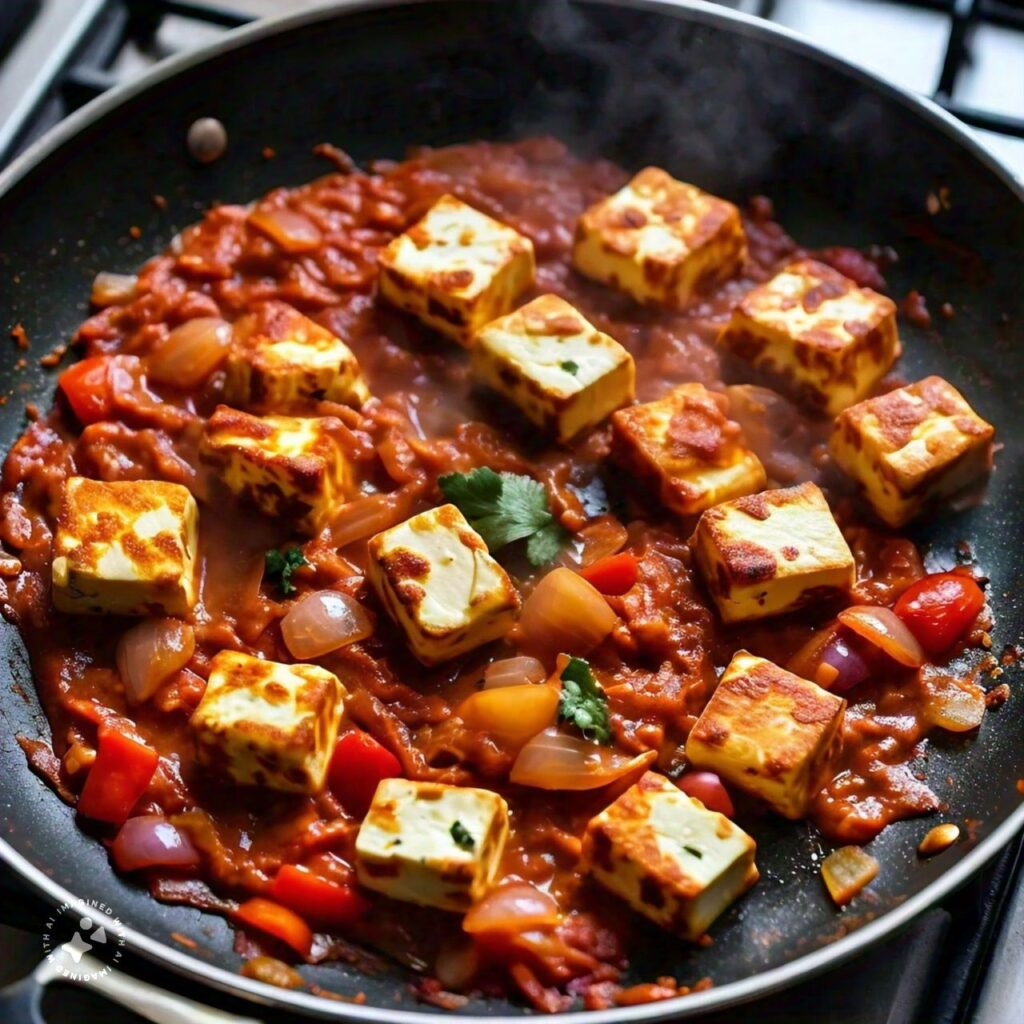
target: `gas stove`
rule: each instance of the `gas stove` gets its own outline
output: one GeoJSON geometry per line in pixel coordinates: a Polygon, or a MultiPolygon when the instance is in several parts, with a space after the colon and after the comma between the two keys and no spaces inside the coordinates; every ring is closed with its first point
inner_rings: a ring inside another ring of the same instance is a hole
{"type": "MultiPolygon", "coordinates": [[[[967,1024],[1014,1024],[1024,1016],[1024,841],[1017,840],[972,881],[891,941],[807,983],[740,1008],[701,1018],[700,1024],[967,1024]]],[[[908,89],[928,95],[970,125],[984,145],[1020,177],[1024,179],[1024,0],[736,0],[726,5],[794,28],[825,48],[908,89]]],[[[232,0],[232,8],[198,0],[0,0],[0,167],[77,107],[169,54],[199,46],[256,17],[314,6],[312,0],[232,0]]],[[[0,988],[30,972],[43,956],[43,937],[54,910],[27,891],[0,865],[0,988]]],[[[50,991],[42,1007],[48,1024],[126,1024],[144,1019],[103,999],[95,988],[63,986],[50,991]]],[[[271,1018],[258,1009],[186,982],[126,953],[117,965],[129,992],[138,979],[236,1015],[271,1018]]],[[[30,1018],[2,1011],[2,1024],[29,1024],[30,1018]]],[[[273,1020],[288,1023],[290,1017],[274,1012],[273,1020]]]]}

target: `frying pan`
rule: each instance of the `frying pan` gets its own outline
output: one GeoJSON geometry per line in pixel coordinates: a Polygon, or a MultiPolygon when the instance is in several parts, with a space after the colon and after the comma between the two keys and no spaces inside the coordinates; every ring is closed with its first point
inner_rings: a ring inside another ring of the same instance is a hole
{"type": "MultiPolygon", "coordinates": [[[[916,532],[933,565],[951,565],[956,542],[967,537],[991,583],[998,617],[993,649],[1018,641],[1022,620],[1024,474],[1019,436],[1024,418],[1016,387],[1024,377],[1020,257],[1024,250],[1024,191],[955,122],[930,104],[904,94],[772,26],[704,4],[658,0],[466,3],[455,0],[379,3],[353,2],[240,30],[208,49],[166,62],[141,79],[92,103],[49,134],[0,177],[0,304],[6,324],[24,323],[32,346],[26,369],[5,358],[0,382],[13,399],[0,409],[0,445],[6,449],[23,427],[23,399],[49,403],[54,378],[37,367],[37,357],[68,338],[85,314],[90,281],[97,270],[131,270],[215,200],[245,201],[276,185],[299,183],[330,169],[310,153],[314,143],[334,141],[358,160],[401,156],[408,145],[556,133],[582,154],[607,156],[633,169],[652,162],[731,200],[769,194],[783,223],[805,246],[891,244],[902,257],[888,275],[894,296],[916,287],[936,306],[949,301],[957,314],[935,331],[904,324],[906,376],[937,372],[951,379],[997,428],[1005,443],[983,505],[928,520],[916,532]],[[222,119],[231,137],[227,155],[208,167],[188,161],[183,141],[190,122],[206,114],[222,119]],[[932,216],[926,202],[942,188],[946,200],[932,216]],[[273,162],[259,159],[265,145],[278,151],[273,162]]],[[[681,1018],[761,995],[812,974],[881,940],[968,878],[1024,824],[1017,779],[1024,776],[1024,717],[1017,693],[971,737],[932,740],[927,776],[948,807],[942,820],[971,821],[971,838],[930,862],[917,859],[914,848],[931,821],[899,822],[871,845],[882,867],[870,895],[838,913],[823,894],[818,871],[824,848],[810,825],[766,821],[755,829],[763,880],[714,927],[711,948],[691,949],[655,930],[641,931],[630,953],[635,981],[670,973],[684,983],[710,974],[716,987],[678,1000],[593,1013],[592,1022],[681,1018]]],[[[47,736],[19,638],[9,626],[0,637],[12,678],[0,691],[0,804],[4,818],[0,855],[32,886],[56,904],[74,896],[106,902],[126,927],[129,947],[175,971],[265,1004],[343,1020],[440,1022],[451,1018],[414,1001],[399,967],[368,977],[339,964],[303,970],[309,979],[339,994],[367,993],[362,1006],[276,989],[240,977],[228,925],[193,909],[164,906],[111,871],[102,846],[76,829],[72,813],[28,771],[14,735],[47,736]],[[192,952],[170,943],[172,931],[197,941],[192,952]]],[[[480,1018],[522,1015],[520,1005],[473,999],[462,1013],[480,1018]]]]}

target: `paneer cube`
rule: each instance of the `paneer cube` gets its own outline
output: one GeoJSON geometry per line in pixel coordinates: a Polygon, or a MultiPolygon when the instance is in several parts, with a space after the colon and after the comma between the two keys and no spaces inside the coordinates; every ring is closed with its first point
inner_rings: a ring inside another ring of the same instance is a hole
{"type": "Polygon", "coordinates": [[[494,880],[509,832],[508,806],[501,796],[488,790],[393,778],[382,780],[356,838],[356,866],[360,884],[395,899],[462,913],[481,898],[494,880]]]}
{"type": "Polygon", "coordinates": [[[343,424],[333,417],[299,418],[280,416],[258,417],[220,405],[207,422],[200,447],[200,459],[232,492],[250,499],[264,514],[292,519],[297,528],[311,534],[317,533],[335,509],[349,496],[352,485],[352,471],[338,436],[343,424]]]}
{"type": "Polygon", "coordinates": [[[735,307],[730,321],[719,336],[721,345],[756,368],[792,397],[811,408],[832,416],[866,397],[902,353],[896,325],[896,307],[891,299],[852,281],[825,264],[807,258],[791,264],[771,280],[751,290],[735,307]]]}
{"type": "Polygon", "coordinates": [[[102,482],[75,476],[66,479],[53,543],[52,594],[55,607],[64,612],[187,616],[195,604],[197,593],[195,566],[198,514],[195,500],[183,485],[159,481],[102,482]]]}
{"type": "Polygon", "coordinates": [[[585,275],[628,293],[639,303],[682,308],[715,285],[735,275],[746,258],[746,239],[739,212],[734,205],[675,179],[659,168],[649,167],[639,172],[624,188],[587,209],[577,223],[572,258],[573,266],[585,275]]]}
{"type": "Polygon", "coordinates": [[[332,333],[283,302],[267,301],[234,323],[232,343],[226,363],[225,400],[228,404],[260,413],[288,412],[303,409],[322,400],[359,407],[370,396],[358,362],[348,347],[332,333]]]}
{"type": "Polygon", "coordinates": [[[746,448],[739,425],[727,418],[728,399],[720,393],[708,391],[703,385],[691,383],[679,386],[658,400],[621,409],[612,415],[613,434],[612,455],[624,469],[645,483],[669,510],[681,516],[694,515],[725,500],[760,491],[766,485],[766,474],[757,456],[746,448]]]}
{"type": "Polygon", "coordinates": [[[412,651],[423,664],[435,665],[505,635],[513,625],[520,605],[520,597],[504,568],[491,557],[483,540],[470,526],[457,507],[449,504],[428,510],[374,536],[369,543],[367,576],[391,618],[403,628],[412,651]]]}
{"type": "Polygon", "coordinates": [[[418,223],[391,241],[378,258],[380,293],[387,301],[410,313],[429,326],[467,347],[480,326],[511,311],[519,294],[532,283],[535,272],[534,250],[531,240],[449,194],[441,197],[418,223]]]}
{"type": "Polygon", "coordinates": [[[344,712],[345,689],[334,674],[316,665],[276,663],[226,649],[212,658],[206,691],[190,720],[201,764],[241,785],[261,786],[284,791],[314,794],[322,789],[344,712]]]}
{"type": "Polygon", "coordinates": [[[805,817],[810,801],[817,794],[841,748],[845,700],[763,658],[741,651],[736,653],[686,741],[686,756],[692,766],[709,769],[743,790],[766,801],[777,812],[790,820],[805,817]]]}
{"type": "Polygon", "coordinates": [[[788,489],[770,490],[725,502],[703,512],[691,542],[697,565],[725,623],[778,615],[848,590],[855,582],[854,558],[818,486],[809,482],[788,489]]]}
{"type": "Polygon", "coordinates": [[[564,442],[605,419],[611,412],[633,401],[635,369],[631,355],[614,339],[596,329],[569,302],[551,294],[539,297],[509,315],[489,323],[475,336],[471,363],[477,379],[509,398],[529,420],[564,442]]]}
{"type": "Polygon", "coordinates": [[[688,940],[698,940],[725,908],[758,880],[759,873],[754,862],[756,842],[723,814],[706,809],[701,802],[684,794],[664,776],[649,772],[588,824],[583,841],[581,869],[655,923],[688,940]]]}
{"type": "Polygon", "coordinates": [[[991,467],[994,427],[977,415],[960,393],[940,377],[933,376],[851,407],[838,416],[829,444],[830,453],[839,467],[857,483],[878,517],[891,526],[900,527],[917,515],[928,502],[956,493],[985,475],[991,467]]]}

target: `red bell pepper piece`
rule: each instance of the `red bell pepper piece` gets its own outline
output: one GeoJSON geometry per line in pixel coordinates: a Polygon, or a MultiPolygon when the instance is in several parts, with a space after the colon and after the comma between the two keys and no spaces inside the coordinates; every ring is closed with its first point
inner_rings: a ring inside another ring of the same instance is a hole
{"type": "Polygon", "coordinates": [[[84,816],[119,825],[124,823],[149,784],[156,770],[159,759],[157,751],[120,729],[108,724],[101,724],[98,730],[98,747],[96,757],[90,770],[78,801],[78,811],[84,816]]]}
{"type": "Polygon", "coordinates": [[[614,596],[623,595],[637,583],[639,563],[637,558],[632,554],[626,552],[599,559],[591,565],[579,571],[579,575],[604,595],[614,596]]]}
{"type": "Polygon", "coordinates": [[[952,646],[976,619],[984,604],[984,594],[976,582],[964,573],[951,572],[929,575],[912,585],[900,596],[893,609],[926,651],[931,654],[940,654],[952,646]]]}
{"type": "Polygon", "coordinates": [[[330,788],[348,812],[359,817],[364,816],[369,808],[380,780],[402,776],[400,760],[368,734],[356,729],[345,734],[339,739],[329,767],[328,778],[330,788]]]}
{"type": "Polygon", "coordinates": [[[307,921],[329,928],[347,927],[358,920],[369,907],[369,903],[354,887],[329,880],[317,875],[305,867],[286,864],[280,868],[271,885],[271,895],[275,901],[294,911],[307,921]]]}
{"type": "Polygon", "coordinates": [[[84,425],[110,419],[114,409],[113,392],[110,371],[110,356],[98,356],[84,359],[72,365],[60,375],[58,384],[78,420],[84,425]]]}
{"type": "Polygon", "coordinates": [[[312,944],[312,931],[305,921],[291,910],[272,901],[261,897],[253,897],[240,905],[235,912],[235,918],[243,924],[261,931],[281,941],[293,949],[301,956],[308,957],[312,944]]]}

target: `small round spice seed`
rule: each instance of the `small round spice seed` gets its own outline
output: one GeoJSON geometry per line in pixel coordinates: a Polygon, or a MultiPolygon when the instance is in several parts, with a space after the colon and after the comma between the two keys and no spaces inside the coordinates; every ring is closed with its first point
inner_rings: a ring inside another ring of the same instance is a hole
{"type": "Polygon", "coordinates": [[[960,830],[957,825],[950,823],[943,823],[932,828],[921,841],[918,847],[918,854],[922,857],[930,857],[942,852],[954,844],[960,836],[960,830]]]}
{"type": "Polygon", "coordinates": [[[213,162],[221,157],[226,150],[228,141],[226,129],[220,120],[210,117],[202,117],[193,122],[189,128],[187,135],[187,145],[190,155],[197,161],[204,164],[213,162]]]}

